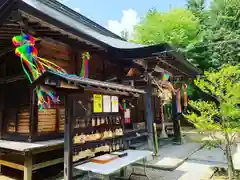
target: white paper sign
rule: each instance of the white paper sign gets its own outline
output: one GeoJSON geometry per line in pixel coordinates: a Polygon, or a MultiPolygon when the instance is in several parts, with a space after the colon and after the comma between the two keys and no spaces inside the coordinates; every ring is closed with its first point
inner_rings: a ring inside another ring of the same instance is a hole
{"type": "Polygon", "coordinates": [[[112,107],[112,112],[119,112],[119,108],[118,97],[117,96],[113,96],[111,97],[112,107]]]}
{"type": "Polygon", "coordinates": [[[110,96],[104,95],[103,98],[103,112],[111,112],[111,97],[110,96]]]}

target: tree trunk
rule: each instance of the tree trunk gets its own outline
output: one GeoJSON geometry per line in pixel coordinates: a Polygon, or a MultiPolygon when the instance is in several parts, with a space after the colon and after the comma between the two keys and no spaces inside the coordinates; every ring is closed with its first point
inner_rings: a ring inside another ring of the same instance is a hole
{"type": "Polygon", "coordinates": [[[228,174],[229,180],[233,180],[234,176],[234,168],[231,149],[231,144],[228,133],[226,131],[225,133],[226,147],[225,146],[226,150],[226,154],[228,163],[228,174]]]}

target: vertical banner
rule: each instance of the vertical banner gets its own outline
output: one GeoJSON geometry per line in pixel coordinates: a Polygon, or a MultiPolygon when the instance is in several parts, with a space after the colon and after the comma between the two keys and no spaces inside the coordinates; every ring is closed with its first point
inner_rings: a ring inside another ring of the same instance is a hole
{"type": "Polygon", "coordinates": [[[93,112],[95,113],[99,113],[103,111],[102,104],[103,104],[102,99],[102,95],[98,94],[94,94],[93,97],[93,112]]]}
{"type": "Polygon", "coordinates": [[[131,112],[129,108],[126,108],[124,112],[125,123],[127,124],[131,123],[131,112]]]}
{"type": "Polygon", "coordinates": [[[113,96],[111,97],[112,107],[112,112],[119,112],[119,106],[118,97],[117,96],[113,96]]]}
{"type": "Polygon", "coordinates": [[[90,59],[90,55],[89,52],[85,52],[83,53],[82,54],[82,58],[81,56],[82,61],[82,65],[80,75],[80,77],[88,78],[88,64],[90,59]]]}
{"type": "Polygon", "coordinates": [[[111,97],[107,95],[104,95],[103,98],[103,112],[111,112],[111,97]]]}
{"type": "Polygon", "coordinates": [[[187,107],[188,103],[187,90],[187,84],[185,84],[183,85],[183,89],[184,103],[184,107],[187,107]]]}
{"type": "Polygon", "coordinates": [[[181,98],[180,89],[177,89],[176,94],[176,99],[177,109],[177,113],[181,113],[182,112],[181,105],[181,98]]]}

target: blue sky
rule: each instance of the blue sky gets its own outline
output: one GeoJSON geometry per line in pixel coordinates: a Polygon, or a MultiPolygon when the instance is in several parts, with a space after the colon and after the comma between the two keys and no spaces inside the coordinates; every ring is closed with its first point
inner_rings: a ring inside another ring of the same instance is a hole
{"type": "Polygon", "coordinates": [[[167,11],[171,6],[176,7],[182,7],[186,4],[186,0],[59,0],[61,1],[66,5],[71,8],[79,8],[80,13],[84,15],[89,17],[96,22],[102,25],[107,25],[107,21],[111,19],[112,20],[120,20],[123,14],[122,15],[122,10],[125,10],[132,9],[136,11],[140,17],[144,15],[149,9],[155,7],[160,10],[163,11],[167,11]]]}
{"type": "Polygon", "coordinates": [[[148,10],[152,8],[155,8],[161,11],[166,11],[173,7],[184,7],[187,0],[59,0],[64,4],[80,13],[85,16],[90,18],[92,20],[114,32],[114,33],[119,34],[123,30],[129,31],[131,33],[134,25],[139,21],[141,17],[143,17],[148,10]]]}

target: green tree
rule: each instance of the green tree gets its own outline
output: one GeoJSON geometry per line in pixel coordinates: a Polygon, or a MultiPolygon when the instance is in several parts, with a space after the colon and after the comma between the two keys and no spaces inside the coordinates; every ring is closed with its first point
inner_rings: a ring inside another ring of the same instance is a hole
{"type": "Polygon", "coordinates": [[[202,24],[204,20],[205,6],[205,0],[188,0],[187,3],[186,8],[187,6],[187,9],[191,11],[195,16],[199,18],[199,19],[202,24]]]}
{"type": "MultiPolygon", "coordinates": [[[[200,13],[205,15],[201,17],[201,32],[202,38],[199,42],[194,44],[190,44],[186,50],[186,55],[188,59],[196,64],[203,70],[207,70],[210,68],[217,68],[226,63],[234,65],[240,63],[240,40],[240,0],[213,0],[209,9],[207,10],[205,9],[200,13]]],[[[193,13],[195,8],[189,8],[192,9],[193,13]]],[[[197,0],[189,0],[192,1],[199,1],[197,0]]]]}
{"type": "MultiPolygon", "coordinates": [[[[239,128],[240,120],[240,106],[239,108],[240,100],[240,95],[239,91],[240,87],[240,64],[236,66],[225,65],[218,71],[210,72],[206,72],[204,78],[199,78],[195,80],[195,84],[203,91],[209,94],[215,98],[218,103],[211,101],[197,100],[199,101],[190,101],[190,105],[196,108],[201,113],[196,113],[192,112],[191,114],[185,115],[187,119],[193,123],[195,127],[202,131],[212,134],[216,132],[222,132],[224,137],[225,143],[225,148],[223,149],[226,153],[227,158],[228,162],[228,174],[230,180],[233,179],[234,169],[231,150],[231,146],[234,142],[235,134],[240,131],[240,126],[239,128]]],[[[214,142],[219,145],[221,140],[215,137],[217,141],[214,142]]]]}
{"type": "Polygon", "coordinates": [[[199,41],[199,28],[200,24],[198,19],[194,15],[191,11],[184,9],[173,9],[167,12],[159,12],[155,10],[150,10],[146,15],[142,21],[135,27],[134,35],[134,39],[133,41],[138,43],[145,44],[156,44],[166,42],[177,46],[183,48],[187,46],[194,41],[199,41]]]}
{"type": "Polygon", "coordinates": [[[210,30],[207,34],[207,38],[211,42],[216,44],[211,46],[210,46],[209,50],[212,51],[212,55],[210,57],[214,63],[219,66],[226,63],[232,64],[234,65],[240,63],[240,52],[239,54],[240,48],[240,0],[213,0],[211,5],[211,9],[209,17],[209,23],[210,30]]]}

